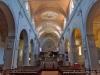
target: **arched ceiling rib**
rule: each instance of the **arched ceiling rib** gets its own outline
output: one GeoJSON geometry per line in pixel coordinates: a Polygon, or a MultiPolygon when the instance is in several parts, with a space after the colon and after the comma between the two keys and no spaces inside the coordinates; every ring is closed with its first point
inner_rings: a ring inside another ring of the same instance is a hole
{"type": "Polygon", "coordinates": [[[59,5],[57,7],[49,6],[40,5],[38,8],[39,9],[35,12],[32,13],[36,15],[37,15],[47,11],[52,11],[63,15],[66,16],[66,14],[63,9],[64,8],[58,7],[59,5]]]}
{"type": "MultiPolygon", "coordinates": [[[[51,31],[49,32],[43,31],[39,33],[39,37],[43,36],[45,34],[51,34],[51,33],[58,37],[59,38],[60,38],[60,34],[56,31],[51,31]]],[[[51,35],[51,37],[52,37],[52,36],[51,35]]]]}
{"type": "Polygon", "coordinates": [[[40,36],[44,33],[54,33],[59,37],[60,36],[62,31],[64,27],[64,18],[68,17],[67,16],[68,9],[70,0],[29,0],[30,9],[32,17],[33,19],[34,17],[35,25],[35,26],[37,30],[38,31],[40,36]]]}
{"type": "Polygon", "coordinates": [[[45,21],[41,23],[41,25],[39,27],[37,27],[37,30],[39,32],[43,31],[43,30],[51,31],[51,30],[56,31],[60,34],[60,35],[62,30],[61,29],[60,26],[56,22],[53,22],[53,21],[45,21]],[[50,29],[51,29],[51,30],[50,29]]]}

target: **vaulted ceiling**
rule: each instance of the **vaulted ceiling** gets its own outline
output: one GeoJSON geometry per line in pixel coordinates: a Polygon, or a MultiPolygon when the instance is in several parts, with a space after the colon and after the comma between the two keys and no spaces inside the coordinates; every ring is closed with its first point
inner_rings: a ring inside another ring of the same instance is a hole
{"type": "Polygon", "coordinates": [[[53,22],[54,24],[54,22],[62,29],[63,29],[64,21],[64,17],[67,16],[68,7],[69,3],[70,0],[29,0],[30,10],[31,8],[31,14],[34,19],[36,27],[38,27],[42,24],[43,26],[45,21],[46,23],[49,22],[49,23],[53,22]]]}
{"type": "MultiPolygon", "coordinates": [[[[64,22],[65,18],[67,18],[68,11],[69,7],[70,0],[29,0],[29,2],[31,14],[32,17],[35,22],[35,26],[39,34],[40,37],[40,39],[42,35],[53,34],[51,35],[56,35],[57,37],[58,38],[59,38],[64,28],[64,22]]],[[[53,36],[48,36],[50,37],[46,37],[44,38],[49,38],[53,36]]],[[[56,38],[51,38],[54,39],[56,38]]]]}

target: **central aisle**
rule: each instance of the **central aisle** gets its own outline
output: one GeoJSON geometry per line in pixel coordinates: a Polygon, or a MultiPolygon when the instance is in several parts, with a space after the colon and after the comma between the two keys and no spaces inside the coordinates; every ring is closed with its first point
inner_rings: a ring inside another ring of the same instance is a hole
{"type": "Polygon", "coordinates": [[[59,71],[42,71],[41,75],[60,75],[59,71]]]}

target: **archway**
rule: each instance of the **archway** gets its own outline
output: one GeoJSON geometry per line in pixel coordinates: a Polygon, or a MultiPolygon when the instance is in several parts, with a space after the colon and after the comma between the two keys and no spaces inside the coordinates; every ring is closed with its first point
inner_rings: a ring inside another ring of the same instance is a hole
{"type": "Polygon", "coordinates": [[[42,43],[42,49],[47,52],[50,51],[55,51],[57,47],[56,44],[55,40],[52,39],[54,38],[45,38],[42,43]]]}
{"type": "Polygon", "coordinates": [[[12,57],[13,53],[13,49],[15,37],[15,25],[13,16],[11,12],[11,11],[8,6],[1,1],[0,2],[0,65],[4,65],[6,69],[7,68],[11,68],[12,60],[13,60],[12,57]],[[5,56],[5,60],[4,58],[5,56]]]}
{"type": "Polygon", "coordinates": [[[90,65],[92,69],[97,69],[97,67],[100,67],[100,66],[97,65],[100,64],[100,7],[99,9],[100,5],[100,1],[98,0],[93,6],[90,11],[87,17],[87,23],[86,27],[87,37],[88,46],[90,55],[90,65]]]}
{"type": "Polygon", "coordinates": [[[56,51],[58,47],[58,43],[59,37],[54,33],[50,33],[47,32],[43,33],[40,37],[40,39],[42,51],[47,51],[45,52],[52,51],[56,51]]]}
{"type": "Polygon", "coordinates": [[[26,30],[22,30],[21,35],[20,33],[20,37],[19,40],[20,38],[19,43],[18,56],[18,66],[25,66],[29,64],[29,56],[28,52],[29,54],[28,47],[28,36],[26,30]]]}
{"type": "Polygon", "coordinates": [[[79,29],[75,29],[73,32],[72,37],[72,41],[71,39],[72,43],[71,41],[72,47],[73,59],[73,63],[76,64],[77,63],[81,65],[81,66],[85,66],[84,53],[83,55],[82,46],[82,40],[81,31],[79,29]]]}

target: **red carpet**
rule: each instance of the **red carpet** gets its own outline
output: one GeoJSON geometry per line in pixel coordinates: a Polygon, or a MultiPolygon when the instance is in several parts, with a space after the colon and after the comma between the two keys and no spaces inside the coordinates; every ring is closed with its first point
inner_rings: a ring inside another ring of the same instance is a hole
{"type": "Polygon", "coordinates": [[[41,75],[59,75],[59,72],[57,71],[42,71],[41,75]]]}

